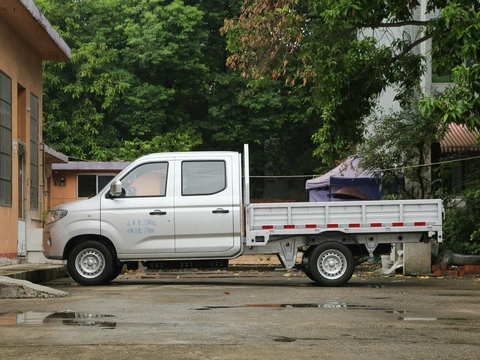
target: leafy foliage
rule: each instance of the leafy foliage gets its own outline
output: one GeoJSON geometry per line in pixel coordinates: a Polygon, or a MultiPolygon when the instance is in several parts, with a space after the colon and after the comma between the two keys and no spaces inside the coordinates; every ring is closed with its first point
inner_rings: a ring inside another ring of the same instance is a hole
{"type": "Polygon", "coordinates": [[[197,7],[185,5],[182,1],[144,1],[94,0],[65,2],[54,0],[38,1],[45,6],[46,15],[58,26],[72,49],[72,60],[66,64],[47,63],[44,70],[45,141],[61,151],[75,157],[102,160],[117,158],[131,160],[143,149],[186,150],[198,144],[202,139],[192,131],[196,117],[191,105],[206,86],[197,80],[207,70],[198,44],[206,40],[209,33],[197,29],[203,21],[203,14],[197,7]]]}
{"type": "MultiPolygon", "coordinates": [[[[231,150],[242,151],[243,143],[248,143],[250,147],[251,175],[268,176],[272,177],[276,176],[310,174],[315,166],[312,156],[313,144],[309,141],[317,126],[315,122],[318,118],[304,113],[306,106],[302,89],[297,92],[276,80],[266,80],[257,86],[248,86],[247,81],[240,77],[230,73],[218,75],[212,84],[208,95],[209,103],[209,115],[205,122],[200,124],[204,138],[218,150],[231,150]]],[[[261,188],[265,181],[256,179],[255,183],[261,188]]],[[[304,184],[296,184],[297,188],[303,189],[304,184]]],[[[262,196],[257,193],[255,197],[262,196]]]]}
{"type": "MultiPolygon", "coordinates": [[[[470,167],[471,171],[464,186],[464,190],[461,194],[462,201],[460,202],[453,197],[449,197],[449,200],[444,201],[446,209],[446,215],[443,227],[444,233],[444,240],[441,244],[442,250],[452,250],[457,253],[463,254],[480,255],[480,225],[479,221],[480,205],[480,162],[478,159],[470,162],[470,167]]],[[[448,198],[445,194],[445,187],[441,187],[438,191],[448,198]]],[[[439,174],[445,170],[443,167],[439,169],[439,174]]],[[[452,173],[448,171],[445,173],[452,173]]]]}
{"type": "Polygon", "coordinates": [[[441,7],[441,15],[432,24],[432,39],[432,53],[434,70],[443,68],[452,69],[452,74],[455,87],[450,87],[440,94],[435,94],[425,99],[422,104],[424,113],[441,117],[444,121],[465,124],[471,131],[480,128],[480,101],[479,97],[480,89],[480,66],[479,62],[480,46],[480,3],[476,1],[464,1],[458,0],[445,2],[437,1],[441,7]]]}
{"type": "MultiPolygon", "coordinates": [[[[390,85],[397,90],[397,98],[403,106],[414,96],[419,80],[425,69],[423,56],[414,50],[423,42],[434,39],[432,51],[434,68],[456,63],[461,59],[478,60],[478,30],[479,2],[472,0],[431,0],[426,2],[426,16],[418,16],[419,0],[328,0],[319,2],[314,0],[245,0],[241,15],[225,23],[224,30],[228,37],[229,49],[234,53],[229,58],[229,66],[249,78],[260,80],[265,77],[280,78],[294,86],[310,85],[310,112],[320,114],[321,126],[313,137],[317,146],[316,155],[331,160],[345,156],[362,139],[364,127],[363,118],[371,113],[380,94],[390,85]],[[405,27],[410,28],[410,35],[406,36],[405,27]]],[[[431,96],[422,102],[422,111],[427,116],[434,116],[447,122],[464,122],[470,126],[478,123],[478,71],[475,65],[470,68],[457,66],[455,80],[460,86],[437,97],[431,96]]]]}
{"type": "MultiPolygon", "coordinates": [[[[313,145],[310,139],[319,125],[317,116],[312,112],[308,113],[308,88],[293,89],[279,80],[267,80],[254,86],[226,66],[227,53],[225,37],[219,31],[225,20],[239,13],[240,1],[221,2],[210,0],[84,0],[80,1],[38,0],[37,4],[71,47],[72,61],[64,63],[46,63],[44,69],[44,141],[50,146],[74,158],[104,161],[115,159],[130,160],[149,152],[196,150],[232,150],[241,151],[244,143],[251,144],[251,175],[271,176],[311,173],[313,145]]],[[[258,184],[257,196],[261,196],[262,184],[258,184]]]]}
{"type": "Polygon", "coordinates": [[[418,108],[418,102],[413,102],[401,110],[386,114],[381,110],[370,117],[367,123],[370,132],[365,141],[360,147],[360,152],[363,158],[362,167],[369,169],[381,179],[385,188],[395,189],[399,179],[405,179],[409,185],[405,190],[405,196],[409,198],[427,198],[431,196],[430,166],[425,166],[430,162],[431,144],[439,141],[443,136],[446,130],[445,124],[439,123],[438,119],[430,116],[423,116],[418,108]]]}
{"type": "Polygon", "coordinates": [[[38,5],[72,49],[72,61],[65,63],[46,63],[44,70],[44,140],[51,146],[72,157],[104,161],[114,159],[130,160],[149,152],[199,149],[240,150],[243,143],[253,143],[259,156],[252,159],[257,174],[265,174],[267,163],[275,175],[287,169],[294,173],[310,170],[311,155],[312,116],[306,115],[302,94],[292,91],[279,81],[269,81],[265,86],[254,88],[248,86],[248,82],[226,67],[226,40],[219,32],[225,18],[237,13],[239,8],[237,2],[221,3],[214,1],[148,0],[86,0],[80,1],[38,0],[38,5]],[[265,153],[265,147],[273,141],[283,144],[281,151],[265,153]],[[287,151],[284,145],[294,140],[300,144],[297,152],[287,151]]]}

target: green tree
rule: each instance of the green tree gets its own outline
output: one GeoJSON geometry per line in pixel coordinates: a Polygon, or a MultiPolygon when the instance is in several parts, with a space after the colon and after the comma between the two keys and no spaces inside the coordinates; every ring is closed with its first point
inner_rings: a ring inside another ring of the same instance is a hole
{"type": "Polygon", "coordinates": [[[472,0],[438,1],[431,1],[430,8],[437,6],[440,10],[440,17],[431,21],[432,51],[433,64],[434,70],[451,69],[454,87],[450,87],[441,93],[434,94],[426,97],[422,102],[422,110],[425,114],[439,117],[445,122],[452,122],[466,125],[468,129],[473,130],[480,128],[480,66],[479,62],[480,48],[480,2],[472,0]]]}
{"type": "Polygon", "coordinates": [[[151,1],[90,0],[66,2],[54,0],[41,0],[38,4],[52,22],[56,24],[72,49],[72,61],[64,64],[47,63],[45,67],[44,90],[44,140],[59,150],[74,157],[104,160],[115,158],[132,159],[144,151],[187,150],[201,142],[201,137],[195,131],[195,122],[198,118],[195,106],[206,88],[203,78],[207,70],[199,44],[205,41],[208,36],[206,29],[199,29],[203,23],[203,12],[178,0],[168,1],[159,0],[151,1]]]}
{"type": "MultiPolygon", "coordinates": [[[[267,80],[256,86],[248,86],[247,80],[230,73],[218,75],[211,86],[209,94],[209,116],[201,126],[205,142],[216,149],[241,151],[243,144],[248,143],[250,148],[251,175],[276,177],[277,176],[310,174],[315,166],[312,155],[314,145],[309,141],[317,126],[316,121],[318,117],[307,114],[304,94],[300,93],[276,80],[267,80]]],[[[266,180],[255,179],[255,197],[260,197],[266,180]]],[[[291,187],[303,189],[304,183],[292,182],[291,187]]]]}
{"type": "MultiPolygon", "coordinates": [[[[480,255],[480,225],[479,221],[480,205],[480,160],[477,158],[469,161],[469,172],[465,182],[462,193],[452,194],[448,185],[451,180],[451,163],[442,164],[436,172],[442,180],[442,172],[447,174],[446,181],[443,186],[438,189],[438,193],[445,198],[444,205],[446,209],[445,220],[443,226],[444,234],[441,246],[441,250],[451,250],[456,253],[463,254],[480,255]],[[455,199],[455,195],[460,195],[462,199],[462,203],[455,199]]],[[[456,165],[461,161],[457,156],[449,160],[457,160],[456,165]]]]}
{"type": "Polygon", "coordinates": [[[373,114],[367,121],[368,134],[363,144],[358,148],[363,159],[361,165],[374,173],[380,179],[385,190],[405,192],[402,194],[408,198],[430,198],[432,178],[430,163],[432,144],[439,141],[443,136],[446,130],[445,124],[440,122],[435,117],[422,115],[418,107],[418,101],[410,103],[401,110],[385,113],[382,109],[373,114]],[[404,179],[407,185],[405,189],[398,189],[399,179],[404,179]]]}
{"type": "Polygon", "coordinates": [[[226,40],[220,31],[225,19],[239,12],[240,2],[158,0],[154,1],[138,0],[90,0],[66,2],[57,0],[39,0],[39,5],[73,50],[72,61],[68,63],[49,63],[45,65],[44,96],[45,142],[70,156],[95,160],[123,159],[130,160],[148,152],[197,149],[206,150],[241,150],[243,143],[252,143],[252,171],[258,175],[311,173],[311,144],[309,140],[313,133],[315,117],[307,113],[308,105],[303,101],[305,89],[294,91],[279,80],[268,80],[262,85],[251,87],[246,80],[226,67],[226,40]],[[276,150],[272,144],[279,144],[276,150]]]}
{"type": "Polygon", "coordinates": [[[210,0],[195,1],[163,0],[86,0],[80,1],[38,0],[38,4],[72,49],[72,61],[68,63],[47,63],[44,72],[44,139],[47,144],[73,157],[98,160],[122,159],[129,160],[149,152],[191,150],[241,150],[244,143],[251,144],[252,174],[269,176],[312,173],[312,145],[310,138],[318,125],[305,96],[307,88],[293,89],[280,80],[269,80],[252,87],[245,78],[227,68],[226,40],[220,31],[225,19],[239,13],[240,1],[221,2],[210,0]]]}
{"type": "MultiPolygon", "coordinates": [[[[224,29],[228,37],[228,45],[233,54],[229,59],[230,67],[255,80],[266,77],[281,78],[291,85],[303,86],[310,82],[311,107],[321,116],[322,125],[313,137],[317,146],[316,154],[331,160],[347,155],[362,138],[364,133],[364,117],[370,114],[376,103],[379,95],[390,85],[398,91],[396,98],[404,106],[414,96],[420,78],[425,70],[424,57],[413,50],[427,40],[434,40],[432,51],[434,69],[455,64],[461,59],[468,59],[476,62],[478,57],[478,20],[480,4],[473,0],[431,0],[426,2],[427,20],[418,20],[419,0],[328,0],[324,1],[306,0],[245,0],[241,15],[227,22],[224,29]],[[414,31],[413,36],[405,36],[405,26],[414,31]]],[[[455,68],[455,82],[461,86],[438,97],[431,97],[422,102],[422,111],[427,115],[435,116],[447,122],[462,122],[471,127],[479,124],[478,111],[478,96],[479,70],[477,63],[469,68],[462,66],[455,68]]]]}

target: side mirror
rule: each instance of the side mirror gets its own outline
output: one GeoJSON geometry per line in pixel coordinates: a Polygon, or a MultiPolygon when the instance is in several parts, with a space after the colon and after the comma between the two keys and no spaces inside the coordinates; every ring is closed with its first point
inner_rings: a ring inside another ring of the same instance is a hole
{"type": "Polygon", "coordinates": [[[112,198],[119,197],[122,195],[122,185],[120,180],[117,180],[110,185],[110,189],[109,194],[112,198]]]}

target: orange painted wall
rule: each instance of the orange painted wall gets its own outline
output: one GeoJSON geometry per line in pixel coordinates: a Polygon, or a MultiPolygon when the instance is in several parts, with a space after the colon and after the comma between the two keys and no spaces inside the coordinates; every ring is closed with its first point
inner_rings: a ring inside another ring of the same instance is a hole
{"type": "MultiPolygon", "coordinates": [[[[40,195],[38,211],[30,211],[30,191],[29,187],[30,181],[30,116],[28,108],[30,108],[30,93],[34,94],[39,100],[39,143],[41,143],[42,125],[42,61],[39,55],[35,52],[8,26],[0,20],[0,70],[8,76],[12,82],[12,203],[11,207],[0,206],[0,258],[17,258],[17,253],[19,206],[19,192],[18,181],[19,177],[18,154],[15,150],[19,148],[14,145],[20,141],[24,143],[26,149],[25,172],[26,182],[25,219],[27,228],[42,227],[42,200],[40,195]]],[[[39,193],[43,191],[42,177],[40,173],[39,178],[40,183],[39,193]]],[[[42,168],[41,153],[40,150],[38,162],[40,172],[42,168]]]]}
{"type": "Polygon", "coordinates": [[[50,202],[52,208],[58,205],[87,198],[77,198],[77,174],[83,174],[111,175],[114,176],[119,172],[95,170],[93,171],[87,171],[83,170],[79,171],[71,170],[56,170],[52,172],[52,179],[50,182],[50,202]],[[62,177],[64,179],[63,186],[61,181],[62,177]]]}
{"type": "Polygon", "coordinates": [[[50,184],[50,203],[52,208],[60,204],[78,200],[76,196],[76,173],[69,171],[54,171],[52,174],[52,180],[50,184]],[[64,185],[60,185],[60,179],[64,177],[64,185]]]}

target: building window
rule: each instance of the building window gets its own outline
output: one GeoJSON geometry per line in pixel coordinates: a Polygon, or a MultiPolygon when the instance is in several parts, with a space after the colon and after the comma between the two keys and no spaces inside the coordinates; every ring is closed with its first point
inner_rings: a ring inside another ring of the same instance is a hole
{"type": "Polygon", "coordinates": [[[449,83],[453,82],[452,73],[452,69],[450,68],[445,68],[441,69],[437,69],[437,71],[433,72],[432,73],[432,82],[435,83],[449,83]]]}
{"type": "Polygon", "coordinates": [[[454,163],[451,168],[451,189],[454,193],[459,194],[463,191],[468,189],[470,184],[478,179],[478,169],[480,164],[479,160],[474,157],[479,154],[477,153],[464,152],[459,154],[460,158],[458,162],[454,163]],[[464,159],[460,160],[463,155],[464,159]]]}
{"type": "MultiPolygon", "coordinates": [[[[435,83],[453,83],[453,67],[445,66],[441,68],[437,68],[436,71],[432,71],[432,82],[435,83]]],[[[454,67],[463,64],[468,68],[472,67],[475,63],[475,61],[471,60],[467,60],[462,62],[460,60],[454,67]]]]}
{"type": "Polygon", "coordinates": [[[30,180],[30,206],[31,210],[39,210],[39,98],[32,94],[30,96],[30,180]]]}
{"type": "Polygon", "coordinates": [[[224,161],[186,161],[182,163],[182,195],[186,196],[199,195],[210,195],[218,193],[222,191],[226,188],[226,166],[224,161]]]}
{"type": "Polygon", "coordinates": [[[84,174],[77,176],[77,198],[88,198],[93,196],[97,194],[101,190],[113,179],[115,175],[84,174]]]}
{"type": "Polygon", "coordinates": [[[7,75],[0,71],[0,206],[12,206],[12,81],[7,75]]]}

